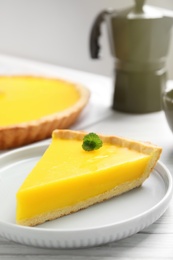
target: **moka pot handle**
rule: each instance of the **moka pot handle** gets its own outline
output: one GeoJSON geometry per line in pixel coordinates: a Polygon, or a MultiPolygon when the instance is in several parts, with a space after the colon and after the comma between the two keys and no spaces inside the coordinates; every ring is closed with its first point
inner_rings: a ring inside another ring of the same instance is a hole
{"type": "Polygon", "coordinates": [[[100,13],[99,13],[94,22],[91,30],[90,37],[89,48],[90,46],[90,52],[91,58],[96,59],[100,58],[99,57],[100,46],[99,45],[99,38],[101,34],[101,25],[104,20],[105,22],[105,16],[109,14],[110,14],[110,12],[106,10],[105,10],[100,13]]]}

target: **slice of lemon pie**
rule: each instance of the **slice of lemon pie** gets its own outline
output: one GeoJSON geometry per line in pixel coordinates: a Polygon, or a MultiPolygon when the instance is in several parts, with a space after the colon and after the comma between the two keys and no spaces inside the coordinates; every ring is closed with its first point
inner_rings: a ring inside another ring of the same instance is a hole
{"type": "Polygon", "coordinates": [[[109,136],[99,135],[102,143],[102,148],[99,142],[98,149],[92,150],[89,146],[97,147],[91,137],[84,132],[67,130],[54,130],[53,135],[52,142],[40,160],[33,169],[19,189],[16,196],[17,200],[17,206],[16,219],[17,223],[22,225],[33,226],[80,210],[96,203],[101,202],[115,196],[140,186],[149,175],[158,160],[161,153],[161,148],[150,144],[130,140],[114,136],[109,136]]]}
{"type": "Polygon", "coordinates": [[[69,82],[54,78],[27,76],[1,76],[0,79],[0,149],[4,149],[16,147],[27,144],[44,139],[51,136],[52,131],[57,128],[61,129],[64,128],[68,128],[78,117],[80,113],[87,103],[89,98],[89,92],[85,87],[69,82]]]}

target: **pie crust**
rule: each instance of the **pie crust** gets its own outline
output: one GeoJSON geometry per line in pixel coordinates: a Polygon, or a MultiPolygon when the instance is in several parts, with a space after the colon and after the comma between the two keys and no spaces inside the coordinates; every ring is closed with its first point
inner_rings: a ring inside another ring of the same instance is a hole
{"type": "MultiPolygon", "coordinates": [[[[69,128],[77,119],[81,112],[84,108],[88,102],[90,94],[89,90],[85,87],[79,84],[74,84],[74,86],[78,91],[80,95],[80,99],[72,106],[60,112],[55,113],[47,116],[45,116],[38,120],[28,121],[30,122],[21,123],[9,126],[0,126],[0,149],[2,150],[11,148],[15,148],[51,137],[52,131],[56,129],[60,129],[69,128]]],[[[63,80],[59,80],[62,82],[68,82],[63,80]]],[[[27,78],[31,76],[26,76],[27,78]]]]}
{"type": "MultiPolygon", "coordinates": [[[[142,175],[134,180],[122,183],[116,186],[112,189],[102,194],[95,196],[84,201],[81,201],[74,205],[48,212],[35,216],[29,219],[18,221],[18,224],[23,225],[30,226],[34,226],[43,223],[48,220],[52,220],[78,211],[86,208],[90,206],[104,201],[116,196],[120,195],[125,192],[129,191],[142,185],[143,182],[147,179],[154,168],[159,158],[162,151],[162,148],[152,144],[143,142],[140,142],[116,136],[107,136],[100,134],[97,135],[102,139],[103,143],[107,143],[122,147],[128,148],[143,154],[150,155],[150,158],[142,175]]],[[[69,140],[73,139],[82,141],[84,137],[87,133],[82,131],[64,130],[53,130],[53,137],[65,139],[69,140]]]]}

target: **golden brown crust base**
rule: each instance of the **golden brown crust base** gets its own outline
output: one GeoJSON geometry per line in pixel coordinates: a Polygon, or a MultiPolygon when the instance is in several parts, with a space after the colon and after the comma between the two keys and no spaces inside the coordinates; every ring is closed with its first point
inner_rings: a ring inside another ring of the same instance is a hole
{"type": "MultiPolygon", "coordinates": [[[[31,219],[29,219],[18,222],[18,224],[29,226],[34,226],[43,223],[48,220],[52,220],[72,213],[88,207],[95,204],[119,195],[140,186],[148,177],[151,172],[155,166],[160,156],[162,150],[160,147],[150,144],[122,138],[117,136],[109,136],[99,135],[103,142],[114,144],[132,149],[145,154],[152,155],[150,160],[141,178],[137,179],[133,181],[124,183],[118,186],[111,190],[97,196],[81,202],[73,206],[42,214],[31,219]]],[[[52,133],[54,137],[65,139],[75,139],[82,140],[86,133],[81,131],[63,130],[56,130],[52,133]]]]}
{"type": "Polygon", "coordinates": [[[74,86],[79,92],[81,97],[77,103],[64,111],[53,114],[52,115],[43,117],[39,120],[32,121],[27,123],[23,123],[15,125],[8,127],[0,127],[0,149],[5,149],[14,148],[28,144],[48,138],[51,136],[53,130],[58,129],[64,129],[70,127],[77,119],[79,115],[88,102],[90,94],[88,89],[80,85],[74,84],[74,86]]]}

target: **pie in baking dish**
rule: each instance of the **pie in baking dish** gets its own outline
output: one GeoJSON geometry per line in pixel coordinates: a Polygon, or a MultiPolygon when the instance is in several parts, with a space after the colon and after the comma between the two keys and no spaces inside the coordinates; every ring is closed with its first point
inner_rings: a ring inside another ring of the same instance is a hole
{"type": "Polygon", "coordinates": [[[49,220],[55,219],[72,213],[88,207],[96,203],[106,200],[140,186],[149,176],[157,161],[161,153],[161,148],[151,144],[131,140],[115,136],[98,135],[104,144],[100,149],[89,151],[85,151],[82,147],[82,143],[86,133],[78,131],[66,130],[55,130],[53,133],[52,142],[42,157],[27,177],[19,189],[16,196],[17,202],[16,220],[19,225],[34,226],[49,220]]]}
{"type": "Polygon", "coordinates": [[[89,91],[83,86],[55,78],[51,78],[27,76],[0,76],[0,149],[5,149],[17,147],[44,139],[51,136],[53,130],[57,128],[67,128],[76,121],[80,113],[87,103],[89,98],[89,91]]]}

